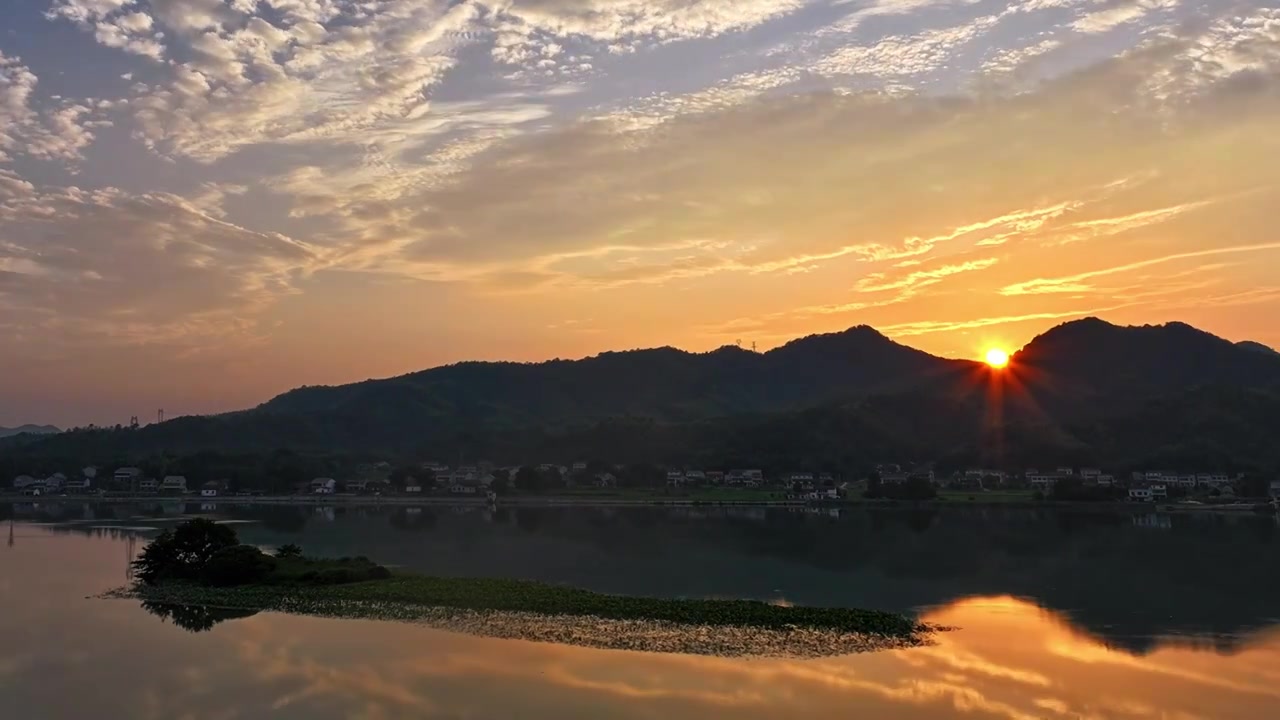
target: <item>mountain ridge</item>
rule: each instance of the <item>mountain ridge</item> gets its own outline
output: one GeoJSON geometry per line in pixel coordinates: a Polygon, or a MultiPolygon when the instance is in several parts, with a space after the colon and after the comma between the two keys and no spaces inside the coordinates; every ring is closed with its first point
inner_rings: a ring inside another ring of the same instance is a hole
{"type": "Polygon", "coordinates": [[[897,343],[868,326],[799,338],[762,354],[730,346],[700,353],[664,348],[601,353],[584,359],[520,363],[465,362],[349,385],[303,387],[278,395],[255,408],[222,415],[184,417],[134,430],[68,433],[22,444],[33,455],[72,455],[87,462],[103,456],[136,457],[158,452],[335,452],[394,457],[455,458],[459,453],[517,463],[536,458],[594,457],[617,462],[677,462],[777,467],[846,466],[905,458],[952,458],[985,463],[1124,463],[1156,458],[1238,463],[1280,469],[1280,450],[1269,440],[1280,427],[1280,356],[1233,343],[1181,323],[1125,327],[1088,317],[1046,330],[1013,355],[1010,367],[1000,372],[978,362],[943,358],[897,343]]]}
{"type": "Polygon", "coordinates": [[[62,432],[61,428],[51,425],[38,425],[30,423],[14,427],[0,427],[0,438],[15,436],[23,434],[43,435],[44,434],[54,434],[62,432]]]}

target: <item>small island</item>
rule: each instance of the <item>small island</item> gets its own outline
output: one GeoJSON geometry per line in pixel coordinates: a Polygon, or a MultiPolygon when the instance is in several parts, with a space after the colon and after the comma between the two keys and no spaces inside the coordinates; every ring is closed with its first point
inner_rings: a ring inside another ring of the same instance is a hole
{"type": "Polygon", "coordinates": [[[404,621],[479,635],[568,643],[594,647],[724,655],[822,656],[928,644],[933,628],[902,615],[869,610],[786,606],[748,600],[672,599],[608,595],[575,588],[521,580],[434,577],[393,571],[366,558],[319,559],[305,557],[298,546],[285,545],[271,556],[252,546],[240,544],[232,527],[197,518],[158,535],[135,562],[136,584],[108,595],[138,599],[150,606],[200,607],[226,612],[230,618],[262,610],[324,617],[404,621]]]}

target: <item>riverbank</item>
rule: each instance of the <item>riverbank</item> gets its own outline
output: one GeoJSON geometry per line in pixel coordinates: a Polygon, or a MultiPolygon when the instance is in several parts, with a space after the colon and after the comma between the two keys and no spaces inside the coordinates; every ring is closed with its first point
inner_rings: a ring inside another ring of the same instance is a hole
{"type": "Polygon", "coordinates": [[[139,584],[122,595],[157,603],[375,619],[398,619],[406,608],[421,607],[476,611],[526,612],[551,617],[567,616],[777,630],[797,628],[866,634],[907,639],[929,632],[930,628],[900,614],[861,609],[788,606],[749,600],[672,599],[601,594],[576,588],[521,580],[435,577],[397,572],[391,578],[343,584],[256,583],[230,587],[214,587],[192,583],[139,584]]]}
{"type": "MultiPolygon", "coordinates": [[[[1013,509],[1061,509],[1091,511],[1149,511],[1167,513],[1228,513],[1255,512],[1255,505],[1247,503],[1200,504],[1133,502],[1064,502],[1016,497],[1012,494],[989,498],[979,494],[949,494],[932,500],[912,501],[854,498],[835,500],[795,500],[767,497],[758,498],[730,497],[718,498],[713,494],[691,495],[623,495],[590,494],[504,495],[495,504],[500,507],[742,507],[810,509],[882,508],[939,509],[961,507],[1013,509]]],[[[494,504],[482,497],[458,495],[384,496],[332,494],[326,495],[252,496],[219,496],[215,497],[148,495],[58,495],[38,496],[0,495],[0,502],[20,503],[45,502],[196,504],[208,505],[381,506],[461,506],[482,507],[494,504]]]]}

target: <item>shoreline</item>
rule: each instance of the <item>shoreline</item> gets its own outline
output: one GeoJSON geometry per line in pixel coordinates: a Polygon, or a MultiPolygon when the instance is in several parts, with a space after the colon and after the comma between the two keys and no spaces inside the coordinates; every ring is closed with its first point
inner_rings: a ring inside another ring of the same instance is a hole
{"type": "Polygon", "coordinates": [[[658,598],[601,594],[571,587],[520,580],[453,578],[400,574],[388,578],[333,585],[264,582],[222,588],[186,582],[138,584],[105,592],[96,598],[139,600],[147,611],[194,631],[207,630],[215,623],[265,612],[314,617],[410,623],[473,635],[623,650],[728,656],[819,657],[929,645],[936,633],[951,629],[925,624],[907,615],[866,609],[789,606],[748,600],[658,598]]]}
{"type": "Polygon", "coordinates": [[[219,496],[215,497],[151,495],[59,495],[28,496],[0,494],[0,503],[73,502],[103,504],[153,503],[164,504],[323,506],[410,507],[416,506],[465,507],[652,507],[713,508],[751,507],[823,510],[864,508],[875,509],[936,509],[959,508],[1057,509],[1061,510],[1134,511],[1141,510],[1164,513],[1275,514],[1255,511],[1255,503],[1187,505],[1172,503],[1114,502],[1075,502],[1020,500],[981,500],[938,499],[919,501],[906,501],[854,499],[814,501],[769,498],[749,499],[722,499],[680,496],[629,497],[606,495],[507,495],[492,503],[480,497],[438,496],[376,496],[336,494],[318,496],[306,495],[269,496],[219,496]]]}

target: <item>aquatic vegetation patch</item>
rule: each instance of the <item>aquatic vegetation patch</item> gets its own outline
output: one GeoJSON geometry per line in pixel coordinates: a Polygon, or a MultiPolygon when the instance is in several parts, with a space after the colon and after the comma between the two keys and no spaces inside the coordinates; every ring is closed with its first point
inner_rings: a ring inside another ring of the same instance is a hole
{"type": "Polygon", "coordinates": [[[127,594],[153,602],[276,611],[325,616],[388,619],[413,619],[421,608],[517,612],[549,616],[592,617],[611,620],[641,620],[691,626],[825,630],[907,638],[929,633],[931,628],[900,614],[858,609],[785,606],[750,600],[675,599],[608,595],[575,588],[521,580],[435,577],[394,573],[387,579],[332,585],[278,584],[259,583],[229,587],[212,587],[186,582],[169,582],[156,585],[140,585],[127,594]]]}
{"type": "Polygon", "coordinates": [[[196,521],[154,541],[135,565],[146,572],[134,587],[109,593],[108,597],[133,597],[175,619],[191,614],[197,619],[189,624],[206,629],[217,621],[198,609],[238,612],[272,611],[305,615],[414,622],[483,635],[563,642],[600,647],[720,654],[823,655],[924,644],[935,629],[901,614],[859,609],[807,607],[737,599],[684,599],[610,595],[565,586],[515,579],[449,578],[394,572],[366,558],[317,559],[304,557],[297,546],[284,546],[273,557],[239,543],[228,529],[196,521]]]}

